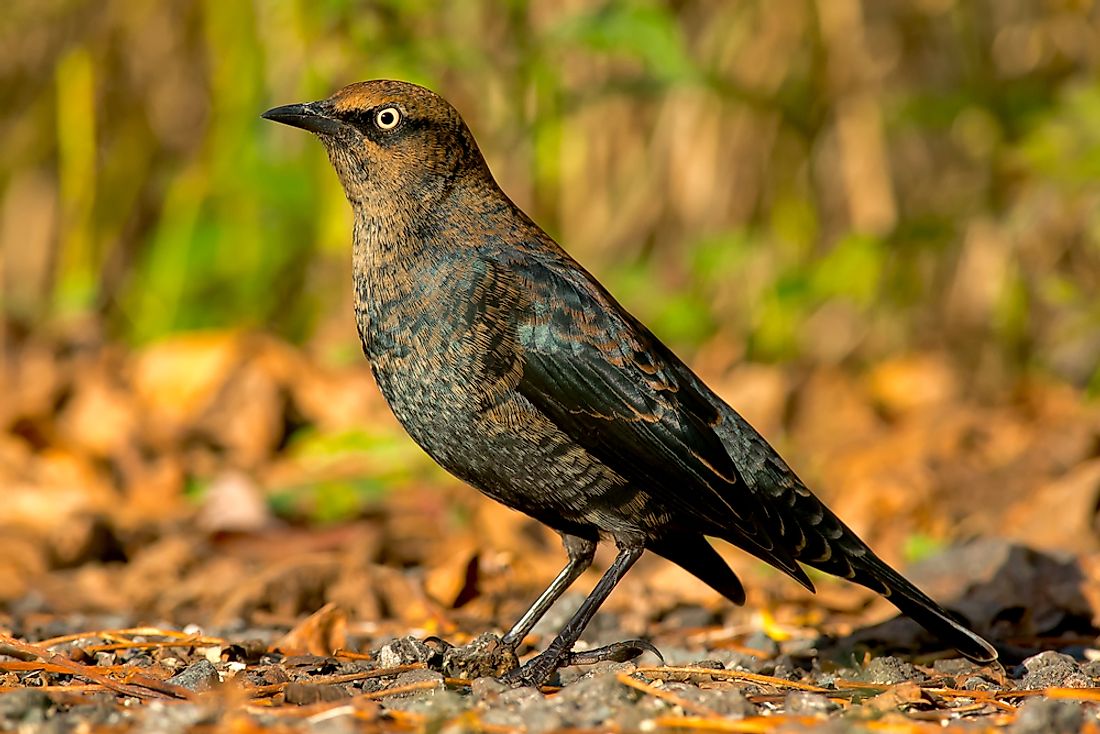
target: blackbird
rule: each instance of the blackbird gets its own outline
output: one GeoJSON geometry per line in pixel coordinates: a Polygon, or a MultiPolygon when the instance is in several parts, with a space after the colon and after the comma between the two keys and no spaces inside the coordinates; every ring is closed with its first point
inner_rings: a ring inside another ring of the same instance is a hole
{"type": "Polygon", "coordinates": [[[719,538],[746,550],[814,591],[802,564],[866,585],[974,662],[993,662],[997,651],[884,562],[805,486],[769,443],[500,190],[462,116],[445,100],[425,88],[400,81],[378,80],[349,85],[322,101],[276,107],[262,117],[315,133],[323,144],[354,210],[354,302],[359,336],[380,390],[405,430],[441,466],[488,496],[551,527],[561,535],[569,563],[501,640],[514,650],[554,601],[591,565],[598,541],[613,539],[619,552],[598,583],[546,650],[506,676],[515,684],[543,684],[559,666],[583,660],[624,659],[651,647],[638,639],[579,655],[571,649],[602,602],[646,549],[675,563],[736,604],[746,601],[743,585],[706,538],[719,538]]]}

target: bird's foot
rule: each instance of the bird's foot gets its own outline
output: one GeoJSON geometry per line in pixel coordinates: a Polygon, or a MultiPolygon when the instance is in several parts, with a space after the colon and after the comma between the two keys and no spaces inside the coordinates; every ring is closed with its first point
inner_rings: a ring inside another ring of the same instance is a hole
{"type": "Polygon", "coordinates": [[[626,662],[634,659],[647,652],[653,652],[664,665],[664,659],[660,652],[649,642],[641,639],[632,639],[589,650],[560,652],[551,648],[533,658],[523,665],[510,671],[498,679],[513,687],[531,686],[536,687],[546,684],[559,668],[574,665],[590,665],[601,662],[626,662]]]}
{"type": "Polygon", "coordinates": [[[557,651],[547,650],[531,659],[523,665],[514,669],[499,677],[500,681],[513,688],[528,687],[539,687],[547,683],[556,671],[562,664],[563,655],[557,651]]]}
{"type": "Polygon", "coordinates": [[[614,643],[594,649],[577,652],[571,651],[564,656],[560,666],[573,665],[591,665],[603,661],[624,662],[636,659],[646,652],[651,652],[660,660],[661,664],[665,664],[663,656],[656,647],[646,640],[638,639],[633,639],[614,643]]]}

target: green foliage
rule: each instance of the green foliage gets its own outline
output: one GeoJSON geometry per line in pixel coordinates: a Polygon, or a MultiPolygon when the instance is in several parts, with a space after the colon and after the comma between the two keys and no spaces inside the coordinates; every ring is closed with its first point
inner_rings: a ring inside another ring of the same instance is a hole
{"type": "Polygon", "coordinates": [[[345,323],[348,309],[349,209],[319,145],[307,136],[260,121],[258,114],[273,104],[315,99],[357,79],[388,76],[426,84],[444,93],[464,113],[507,192],[611,285],[615,294],[677,348],[723,338],[745,343],[752,358],[811,357],[815,313],[841,303],[858,333],[851,357],[874,358],[883,350],[947,343],[964,354],[996,352],[1010,369],[1048,368],[1083,384],[1100,382],[1100,306],[1100,72],[1094,52],[1095,19],[1086,6],[1025,0],[1003,24],[980,3],[864,5],[852,28],[832,28],[810,2],[679,4],[588,0],[563,6],[518,0],[451,3],[329,0],[262,3],[174,0],[157,3],[11,0],[0,32],[0,91],[7,144],[0,166],[2,312],[37,326],[95,309],[117,336],[142,342],[172,331],[247,325],[306,341],[330,319],[345,323]]]}
{"type": "Polygon", "coordinates": [[[276,516],[288,519],[318,524],[343,522],[361,515],[364,511],[377,504],[386,493],[385,485],[373,478],[336,479],[282,488],[274,491],[268,497],[269,505],[276,516]]]}
{"type": "Polygon", "coordinates": [[[906,564],[911,565],[936,555],[944,550],[944,541],[921,533],[915,533],[906,538],[903,549],[903,554],[906,564]]]}
{"type": "Polygon", "coordinates": [[[424,456],[407,441],[390,433],[374,433],[362,430],[331,432],[302,429],[291,437],[288,452],[293,461],[304,467],[311,480],[306,483],[296,483],[276,488],[268,496],[271,509],[280,517],[313,522],[340,522],[357,516],[374,506],[390,491],[410,481],[409,467],[426,466],[424,456]]]}

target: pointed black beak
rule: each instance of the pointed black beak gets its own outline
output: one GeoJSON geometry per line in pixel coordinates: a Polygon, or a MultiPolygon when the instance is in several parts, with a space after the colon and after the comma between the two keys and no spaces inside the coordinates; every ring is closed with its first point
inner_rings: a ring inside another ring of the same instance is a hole
{"type": "Polygon", "coordinates": [[[321,101],[307,104],[293,104],[276,107],[264,112],[260,117],[319,134],[330,135],[337,135],[346,124],[328,115],[325,110],[321,101]]]}

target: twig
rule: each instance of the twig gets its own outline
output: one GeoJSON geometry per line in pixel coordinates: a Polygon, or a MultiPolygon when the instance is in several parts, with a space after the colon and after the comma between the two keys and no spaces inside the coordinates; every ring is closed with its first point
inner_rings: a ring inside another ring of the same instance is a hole
{"type": "Polygon", "coordinates": [[[37,642],[37,645],[43,648],[49,648],[56,645],[88,638],[99,638],[107,640],[116,640],[120,645],[128,642],[124,636],[158,636],[183,641],[179,644],[192,645],[198,647],[208,647],[220,645],[229,645],[224,639],[152,627],[137,627],[115,630],[102,630],[68,634],[37,642]]]}
{"type": "Polygon", "coordinates": [[[251,697],[260,697],[274,694],[282,691],[290,682],[297,682],[307,685],[330,685],[388,676],[425,668],[425,663],[411,663],[393,667],[333,676],[321,676],[304,681],[289,681],[273,684],[244,688],[245,692],[251,697]]]}
{"type": "Polygon", "coordinates": [[[636,672],[651,676],[684,675],[708,675],[712,677],[738,680],[817,693],[831,693],[828,689],[812,685],[770,676],[739,671],[688,666],[679,667],[673,666],[658,667],[654,666],[637,667],[636,672]]]}
{"type": "Polygon", "coordinates": [[[4,648],[18,652],[24,657],[37,658],[50,665],[57,666],[57,672],[86,679],[122,694],[138,698],[149,698],[148,693],[143,688],[172,697],[188,700],[194,698],[195,694],[188,689],[137,675],[133,676],[134,685],[115,681],[92,667],[78,663],[60,654],[54,653],[35,645],[23,642],[0,632],[0,643],[4,648]]]}
{"type": "Polygon", "coordinates": [[[358,695],[354,698],[361,700],[374,700],[392,695],[397,695],[422,690],[436,689],[440,687],[440,682],[435,680],[426,680],[422,681],[418,681],[404,685],[358,695]]]}
{"type": "Polygon", "coordinates": [[[807,727],[820,724],[821,720],[813,717],[776,715],[764,717],[751,717],[737,720],[718,718],[662,716],[653,720],[655,728],[684,729],[732,732],[739,734],[768,734],[776,731],[783,725],[793,725],[807,727]]]}
{"type": "Polygon", "coordinates": [[[1093,687],[1089,688],[1075,688],[1053,687],[1051,688],[996,692],[992,694],[1000,699],[1021,698],[1039,696],[1051,698],[1100,702],[1100,688],[1093,687]]]}

